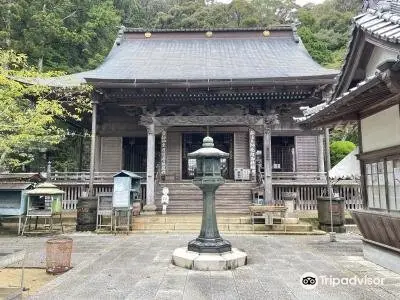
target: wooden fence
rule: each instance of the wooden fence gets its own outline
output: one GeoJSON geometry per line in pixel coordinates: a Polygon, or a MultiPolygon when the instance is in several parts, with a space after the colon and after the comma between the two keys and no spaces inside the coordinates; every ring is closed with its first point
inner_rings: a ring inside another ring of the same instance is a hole
{"type": "MultiPolygon", "coordinates": [[[[295,193],[296,196],[295,201],[295,210],[317,210],[317,198],[323,195],[327,195],[326,184],[313,184],[295,183],[287,184],[273,183],[273,187],[274,199],[280,201],[284,199],[285,192],[295,193]]],[[[334,196],[344,197],[345,201],[345,209],[363,209],[363,201],[361,195],[360,185],[358,183],[351,181],[343,181],[333,185],[333,190],[334,196]]]]}
{"type": "MultiPolygon", "coordinates": [[[[58,187],[66,193],[63,196],[62,204],[64,210],[72,210],[76,209],[77,202],[79,197],[87,196],[89,185],[86,183],[78,183],[56,182],[58,187]]],[[[94,183],[94,194],[96,195],[99,193],[108,193],[106,192],[112,193],[113,188],[113,184],[109,183],[102,184],[98,184],[94,183]]],[[[146,194],[146,185],[142,183],[141,188],[141,193],[142,201],[145,202],[146,194]]]]}
{"type": "MultiPolygon", "coordinates": [[[[60,182],[89,182],[90,178],[90,172],[51,172],[49,176],[49,180],[58,184],[60,182]]],[[[113,183],[113,176],[117,172],[94,172],[94,183],[113,183]]],[[[144,183],[147,177],[145,172],[133,172],[138,175],[142,177],[142,182],[144,183]]]]}
{"type": "MultiPolygon", "coordinates": [[[[277,200],[284,200],[284,193],[291,192],[296,193],[295,206],[296,210],[317,210],[317,197],[326,194],[326,186],[323,184],[307,184],[293,183],[289,184],[277,183],[273,183],[274,199],[277,200]]],[[[333,188],[334,192],[345,199],[345,209],[361,209],[363,206],[360,194],[360,188],[357,183],[349,182],[342,182],[344,183],[336,184],[333,188]]],[[[87,195],[88,185],[87,183],[77,183],[57,182],[58,187],[65,192],[63,199],[63,209],[68,210],[76,209],[76,204],[79,197],[87,195]]],[[[113,185],[111,183],[99,184],[94,184],[94,194],[105,192],[112,192],[113,185]]],[[[146,193],[146,185],[142,184],[141,196],[143,203],[145,203],[146,193]]]]}
{"type": "MultiPolygon", "coordinates": [[[[87,196],[88,192],[90,176],[90,172],[53,172],[49,174],[49,181],[57,185],[62,190],[65,192],[62,203],[64,210],[72,210],[76,209],[77,202],[79,197],[87,196]]],[[[111,193],[113,189],[113,175],[117,174],[113,172],[94,172],[94,193],[95,197],[99,193],[111,193]]],[[[142,201],[144,201],[146,196],[146,172],[136,172],[134,173],[142,177],[141,193],[142,201]]]]}

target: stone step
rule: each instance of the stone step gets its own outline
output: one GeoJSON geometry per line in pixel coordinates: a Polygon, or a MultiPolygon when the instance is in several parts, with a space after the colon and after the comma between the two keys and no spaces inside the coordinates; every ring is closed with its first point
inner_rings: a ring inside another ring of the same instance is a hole
{"type": "MultiPolygon", "coordinates": [[[[327,233],[321,230],[305,231],[298,232],[294,231],[268,231],[262,230],[258,231],[220,231],[220,234],[224,236],[243,235],[267,235],[265,236],[272,235],[326,235],[327,233]]],[[[178,231],[164,230],[165,231],[159,230],[149,230],[145,231],[132,231],[128,233],[133,234],[170,234],[193,233],[195,238],[199,233],[192,230],[182,230],[178,231]]]]}
{"type": "MultiPolygon", "coordinates": [[[[174,232],[193,232],[195,233],[200,231],[202,216],[197,214],[177,215],[170,214],[168,215],[146,216],[138,216],[133,219],[133,230],[145,232],[149,231],[174,232]]],[[[260,224],[251,225],[251,219],[249,215],[219,215],[217,218],[218,227],[221,232],[251,232],[255,231],[269,232],[273,232],[277,231],[282,232],[293,232],[297,233],[312,232],[312,226],[307,223],[298,223],[298,218],[288,218],[287,223],[270,225],[260,224]]]]}
{"type": "MultiPolygon", "coordinates": [[[[139,216],[133,218],[133,223],[158,223],[162,224],[171,223],[195,223],[200,225],[202,220],[202,216],[194,216],[189,214],[187,215],[180,215],[156,216],[144,216],[146,217],[139,216]]],[[[217,216],[217,224],[251,224],[251,218],[246,216],[229,217],[221,216],[217,216]]]]}
{"type": "MultiPolygon", "coordinates": [[[[163,183],[157,186],[156,193],[156,205],[159,211],[163,208],[160,202],[162,192],[161,194],[162,187],[167,186],[169,189],[169,193],[170,201],[167,210],[168,213],[179,213],[183,214],[192,213],[201,213],[203,209],[202,197],[202,193],[200,189],[192,184],[192,182],[182,182],[180,183],[163,183]]],[[[248,207],[251,203],[251,189],[256,184],[247,182],[243,183],[237,183],[229,182],[221,186],[216,193],[216,209],[218,213],[248,213],[248,207]]]]}
{"type": "MultiPolygon", "coordinates": [[[[177,209],[167,209],[167,212],[170,214],[187,214],[200,213],[202,212],[202,208],[196,209],[198,210],[191,208],[179,208],[177,209]]],[[[245,213],[249,210],[245,208],[239,208],[235,209],[231,208],[229,209],[217,209],[217,213],[220,214],[236,213],[241,214],[245,213]]]]}
{"type": "MultiPolygon", "coordinates": [[[[168,223],[164,224],[152,223],[134,223],[132,226],[132,230],[137,231],[161,231],[194,232],[199,232],[202,224],[190,223],[168,223]]],[[[270,225],[258,224],[254,224],[254,231],[261,231],[268,232],[272,231],[289,232],[312,232],[312,226],[308,224],[276,224],[270,225]]],[[[253,224],[218,224],[219,231],[224,232],[253,232],[253,224]]]]}

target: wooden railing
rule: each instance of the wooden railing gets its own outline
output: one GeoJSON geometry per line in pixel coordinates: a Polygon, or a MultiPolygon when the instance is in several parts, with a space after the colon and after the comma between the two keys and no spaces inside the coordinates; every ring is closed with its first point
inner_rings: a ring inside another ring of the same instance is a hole
{"type": "Polygon", "coordinates": [[[272,179],[276,181],[277,180],[286,180],[303,182],[307,182],[314,181],[312,182],[319,181],[326,182],[326,173],[324,172],[273,172],[272,175],[272,179]]]}
{"type": "MultiPolygon", "coordinates": [[[[284,200],[284,196],[286,192],[295,193],[296,196],[295,201],[295,210],[317,210],[317,198],[322,195],[327,195],[326,183],[310,183],[310,184],[294,182],[290,184],[276,182],[278,183],[273,183],[273,187],[274,199],[280,201],[284,200]]],[[[361,195],[360,185],[357,182],[344,180],[333,184],[333,190],[334,196],[344,197],[345,201],[345,209],[363,209],[363,201],[361,195]]]]}
{"type": "MultiPolygon", "coordinates": [[[[296,193],[295,206],[296,210],[317,210],[317,197],[326,194],[326,186],[323,184],[299,184],[293,183],[290,185],[277,183],[273,185],[274,199],[280,201],[284,200],[284,196],[286,192],[296,193]]],[[[362,198],[360,196],[360,186],[356,183],[344,182],[334,186],[334,192],[345,199],[345,209],[359,209],[363,208],[362,198]]],[[[59,188],[65,192],[63,199],[63,209],[68,210],[76,209],[76,206],[78,198],[87,195],[88,184],[84,183],[74,183],[76,184],[58,182],[57,184],[59,188]]],[[[94,184],[94,190],[95,194],[106,192],[112,192],[113,184],[94,184]]],[[[145,203],[146,191],[146,184],[141,184],[141,192],[142,202],[145,203]]]]}
{"type": "MultiPolygon", "coordinates": [[[[58,187],[66,193],[63,195],[62,204],[64,210],[72,210],[76,209],[77,202],[79,197],[87,196],[89,186],[88,183],[78,183],[56,182],[58,187]]],[[[95,197],[98,193],[104,193],[109,192],[110,194],[113,190],[113,183],[106,183],[102,184],[94,183],[94,193],[95,197]]],[[[145,203],[146,191],[146,185],[142,183],[141,188],[141,198],[143,203],[145,203]]]]}
{"type": "MultiPolygon", "coordinates": [[[[274,199],[278,201],[282,201],[286,192],[296,193],[295,206],[296,210],[317,210],[317,196],[326,195],[326,174],[319,172],[303,172],[299,173],[279,172],[272,173],[273,183],[273,191],[274,199]]],[[[65,193],[63,199],[63,208],[67,210],[76,209],[76,204],[79,197],[87,195],[89,183],[89,172],[52,172],[49,180],[61,188],[65,193]]],[[[360,188],[358,182],[342,180],[337,182],[332,183],[334,192],[345,199],[345,209],[361,209],[363,204],[360,194],[360,188]]],[[[112,176],[116,173],[112,172],[95,172],[94,189],[95,194],[102,192],[112,192],[113,181],[112,176]]],[[[145,182],[146,176],[146,172],[134,172],[142,177],[142,200],[145,204],[146,190],[146,186],[145,182]]]]}
{"type": "MultiPolygon", "coordinates": [[[[90,178],[90,172],[51,172],[49,178],[50,181],[57,182],[89,182],[90,178]]],[[[113,176],[117,172],[94,172],[94,183],[113,183],[113,176]]],[[[142,177],[142,182],[146,182],[146,172],[133,172],[142,177]]]]}

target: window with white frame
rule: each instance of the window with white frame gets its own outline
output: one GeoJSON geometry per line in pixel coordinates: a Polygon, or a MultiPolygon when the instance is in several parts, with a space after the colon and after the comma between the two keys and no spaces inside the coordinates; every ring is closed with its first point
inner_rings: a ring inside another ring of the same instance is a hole
{"type": "Polygon", "coordinates": [[[400,158],[395,159],[383,159],[373,162],[365,163],[365,181],[368,203],[368,207],[374,209],[391,210],[389,211],[400,210],[400,158]]]}
{"type": "Polygon", "coordinates": [[[388,197],[389,209],[392,210],[400,210],[400,159],[394,159],[392,160],[387,160],[387,169],[388,191],[388,197]]]}

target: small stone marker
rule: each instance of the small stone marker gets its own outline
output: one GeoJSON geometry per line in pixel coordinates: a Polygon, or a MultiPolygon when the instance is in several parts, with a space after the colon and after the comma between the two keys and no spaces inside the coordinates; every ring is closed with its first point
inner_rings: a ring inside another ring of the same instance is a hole
{"type": "Polygon", "coordinates": [[[163,206],[162,213],[164,216],[166,213],[166,209],[169,203],[169,197],[168,195],[169,191],[168,187],[164,187],[162,190],[162,194],[163,194],[161,198],[161,202],[163,206]]]}

